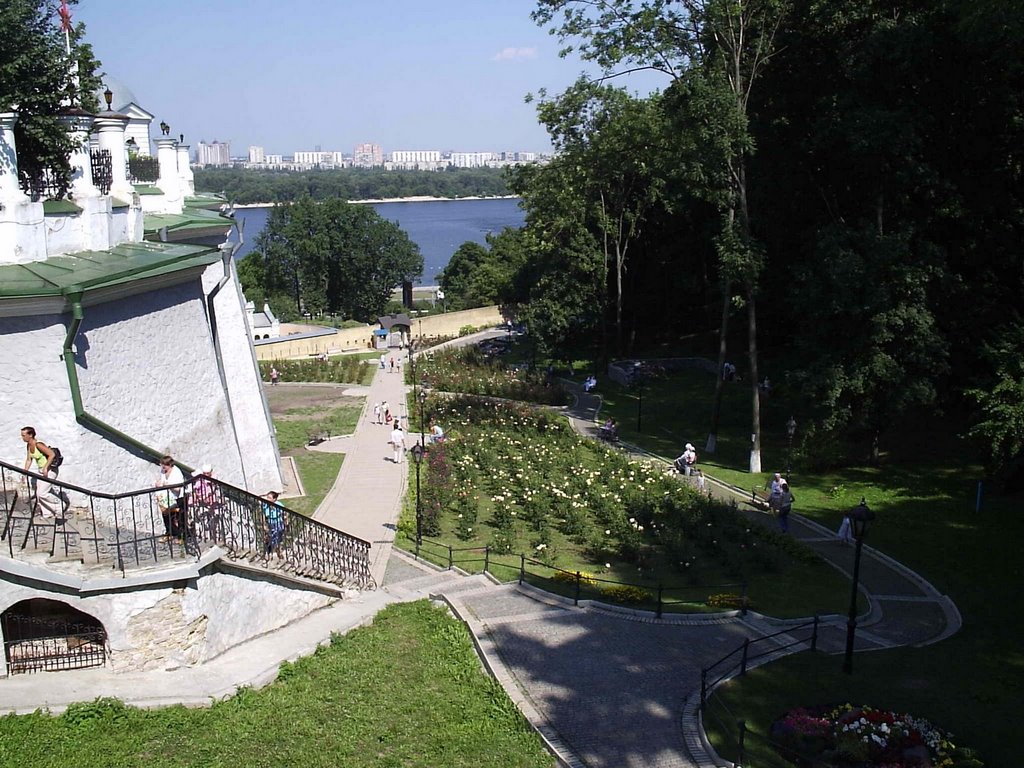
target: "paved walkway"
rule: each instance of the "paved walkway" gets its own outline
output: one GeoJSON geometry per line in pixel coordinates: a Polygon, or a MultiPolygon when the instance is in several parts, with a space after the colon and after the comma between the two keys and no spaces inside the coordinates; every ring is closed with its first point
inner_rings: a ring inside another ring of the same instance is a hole
{"type": "MultiPolygon", "coordinates": [[[[400,417],[405,428],[409,426],[403,368],[407,363],[407,352],[392,350],[387,356],[402,364],[397,370],[376,368],[356,430],[352,435],[325,441],[312,449],[319,451],[345,453],[345,458],[336,481],[315,513],[315,518],[346,532],[371,542],[371,572],[377,584],[382,582],[406,488],[409,468],[406,462],[395,464],[389,442],[391,430],[390,425],[373,423],[373,404],[387,400],[392,413],[400,417]]],[[[408,435],[407,447],[411,447],[418,438],[408,435]]]]}

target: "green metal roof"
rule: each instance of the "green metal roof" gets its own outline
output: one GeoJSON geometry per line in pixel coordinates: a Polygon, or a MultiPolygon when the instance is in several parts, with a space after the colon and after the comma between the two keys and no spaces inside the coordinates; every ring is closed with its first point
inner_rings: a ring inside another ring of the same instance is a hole
{"type": "Polygon", "coordinates": [[[163,191],[154,185],[150,184],[137,184],[132,187],[140,196],[147,195],[164,195],[163,191]]]}
{"type": "Polygon", "coordinates": [[[226,205],[228,201],[223,196],[214,194],[204,194],[200,193],[193,196],[187,196],[184,200],[184,207],[187,209],[196,209],[219,210],[221,206],[226,205]]]}
{"type": "Polygon", "coordinates": [[[18,264],[0,265],[0,299],[14,297],[58,296],[91,290],[214,263],[220,259],[219,250],[193,245],[140,242],[122,244],[106,251],[89,251],[51,257],[43,261],[18,264]]]}
{"type": "Polygon", "coordinates": [[[181,214],[146,214],[144,218],[144,230],[147,235],[158,232],[163,228],[167,228],[169,232],[183,230],[220,228],[226,232],[233,224],[232,220],[222,216],[218,212],[196,208],[190,209],[181,214]]]}

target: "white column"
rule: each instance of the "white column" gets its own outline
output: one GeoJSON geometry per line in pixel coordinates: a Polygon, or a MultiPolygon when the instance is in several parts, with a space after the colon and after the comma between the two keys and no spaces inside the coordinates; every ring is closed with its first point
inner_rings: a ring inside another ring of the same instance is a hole
{"type": "Polygon", "coordinates": [[[164,212],[171,213],[180,213],[182,206],[181,182],[178,171],[176,140],[168,137],[163,137],[155,140],[159,170],[158,188],[164,193],[164,212]]]}
{"type": "Polygon", "coordinates": [[[14,127],[17,121],[17,114],[13,112],[1,112],[0,117],[0,203],[4,204],[24,202],[28,197],[20,190],[18,179],[18,165],[14,131],[14,127]]]}
{"type": "Polygon", "coordinates": [[[115,113],[107,112],[96,116],[93,126],[93,131],[97,136],[100,150],[109,150],[111,156],[113,181],[110,194],[126,202],[132,202],[134,190],[127,177],[127,154],[125,144],[125,132],[129,119],[115,113]]]}
{"type": "Polygon", "coordinates": [[[177,163],[178,173],[182,191],[185,196],[192,196],[195,194],[194,183],[194,175],[191,169],[190,164],[189,145],[179,144],[176,149],[177,155],[177,163]]]}
{"type": "Polygon", "coordinates": [[[89,133],[94,119],[92,115],[80,110],[69,110],[59,118],[67,131],[73,147],[69,160],[72,171],[71,192],[73,198],[94,197],[100,194],[92,179],[92,166],[89,148],[89,133]]]}

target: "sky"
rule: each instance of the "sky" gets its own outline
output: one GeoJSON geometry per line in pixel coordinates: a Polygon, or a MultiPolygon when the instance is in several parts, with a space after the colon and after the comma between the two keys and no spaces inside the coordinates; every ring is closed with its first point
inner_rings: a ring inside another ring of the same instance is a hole
{"type": "MultiPolygon", "coordinates": [[[[576,58],[559,59],[560,42],[530,20],[534,0],[345,0],[313,2],[309,0],[176,0],[170,3],[147,0],[81,0],[73,10],[74,20],[86,23],[86,36],[105,72],[117,78],[134,93],[140,105],[171,126],[172,136],[184,132],[188,145],[203,141],[230,141],[232,156],[244,156],[249,145],[263,146],[266,152],[289,155],[298,149],[351,152],[357,143],[379,143],[384,150],[549,151],[548,135],[537,122],[535,108],[523,98],[544,88],[559,93],[585,71],[595,75],[595,69],[576,58]]],[[[616,82],[632,91],[645,93],[666,83],[647,73],[616,82]]]]}

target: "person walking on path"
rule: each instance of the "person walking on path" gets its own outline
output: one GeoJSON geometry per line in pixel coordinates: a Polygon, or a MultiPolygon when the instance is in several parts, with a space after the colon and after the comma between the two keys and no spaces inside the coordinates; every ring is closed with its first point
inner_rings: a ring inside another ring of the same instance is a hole
{"type": "Polygon", "coordinates": [[[385,371],[386,367],[387,356],[386,353],[382,353],[380,357],[380,369],[385,371]]]}
{"type": "Polygon", "coordinates": [[[277,386],[280,375],[279,371],[273,365],[270,372],[270,380],[272,386],[277,386]]]}
{"type": "Polygon", "coordinates": [[[697,461],[697,455],[694,447],[691,443],[686,443],[684,451],[673,463],[677,470],[687,476],[692,475],[697,461]]]}
{"type": "Polygon", "coordinates": [[[382,410],[384,419],[384,423],[391,423],[391,416],[390,409],[388,401],[384,400],[382,404],[382,410]]]}
{"type": "Polygon", "coordinates": [[[401,463],[405,448],[405,435],[397,418],[394,427],[391,433],[390,442],[393,449],[393,461],[396,465],[401,463]]]}
{"type": "Polygon", "coordinates": [[[57,455],[53,449],[36,439],[36,430],[29,425],[21,429],[21,437],[26,444],[27,452],[24,469],[29,470],[34,461],[36,465],[36,473],[42,477],[40,479],[32,478],[28,481],[35,492],[36,500],[34,510],[38,510],[42,518],[56,518],[55,497],[63,503],[62,499],[51,483],[47,482],[46,478],[56,478],[58,474],[57,455]]]}
{"type": "Polygon", "coordinates": [[[393,355],[390,359],[390,372],[393,373],[395,372],[395,359],[393,355]]]}
{"type": "Polygon", "coordinates": [[[378,424],[382,423],[381,416],[382,418],[382,408],[380,402],[376,402],[373,407],[373,423],[378,424]]]}
{"type": "Polygon", "coordinates": [[[784,479],[780,484],[778,496],[772,495],[770,503],[777,515],[780,529],[783,533],[788,533],[789,529],[789,518],[795,498],[790,491],[788,484],[784,479]]]}

